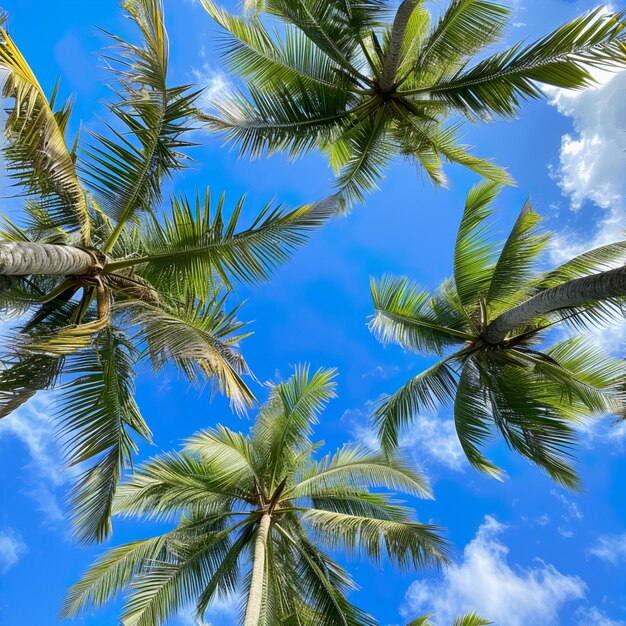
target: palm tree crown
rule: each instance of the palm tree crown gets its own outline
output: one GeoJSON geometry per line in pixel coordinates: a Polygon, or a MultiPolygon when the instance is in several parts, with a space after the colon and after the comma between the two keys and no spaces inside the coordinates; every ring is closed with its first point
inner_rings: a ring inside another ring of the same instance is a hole
{"type": "Polygon", "coordinates": [[[546,334],[555,323],[568,322],[581,329],[590,324],[621,317],[621,303],[626,295],[626,266],[610,269],[612,264],[626,262],[626,242],[610,244],[581,255],[551,271],[540,271],[537,263],[549,237],[537,231],[539,218],[527,201],[504,245],[496,246],[488,237],[488,223],[499,188],[494,182],[483,182],[470,190],[456,240],[453,278],[445,281],[433,295],[406,278],[386,277],[371,283],[375,312],[370,328],[383,343],[394,342],[413,352],[446,357],[409,381],[394,394],[383,399],[375,411],[382,446],[389,451],[398,445],[399,430],[421,410],[433,410],[440,405],[453,404],[457,435],[471,465],[496,477],[501,471],[478,450],[498,432],[509,446],[544,469],[555,481],[574,489],[580,484],[571,463],[576,421],[592,414],[616,414],[622,405],[624,361],[609,357],[582,336],[545,346],[546,334]]]}
{"type": "Polygon", "coordinates": [[[48,100],[15,43],[0,23],[0,62],[9,109],[5,124],[5,162],[24,202],[21,226],[8,220],[0,238],[0,304],[5,312],[26,316],[3,353],[0,371],[0,418],[9,414],[39,390],[53,387],[63,373],[69,381],[62,387],[60,432],[71,465],[98,459],[82,476],[73,496],[78,534],[84,539],[101,539],[108,535],[111,497],[121,470],[128,465],[136,446],[132,433],[149,440],[150,432],[133,398],[134,370],[141,358],[152,362],[156,371],[169,362],[193,383],[213,382],[240,410],[255,400],[242,377],[248,370],[237,346],[245,331],[226,301],[234,282],[253,284],[264,280],[334,211],[332,199],[290,210],[266,206],[246,229],[240,226],[244,201],[239,201],[228,218],[222,197],[212,203],[208,191],[191,200],[173,196],[168,214],[160,215],[163,182],[185,166],[198,93],[185,86],[167,85],[168,45],[160,0],[127,0],[123,5],[142,35],[137,45],[113,37],[117,52],[106,59],[115,79],[114,100],[109,106],[113,121],[106,135],[92,133],[89,143],[65,144],[72,104],[56,105],[57,92],[48,100]]]}
{"type": "Polygon", "coordinates": [[[234,432],[222,426],[195,434],[180,452],[164,455],[145,463],[119,490],[115,509],[123,515],[176,522],[175,528],[162,536],[114,548],[102,557],[70,591],[63,614],[69,616],[103,603],[124,588],[132,588],[121,620],[125,625],[152,626],[163,623],[189,602],[196,605],[199,619],[216,596],[235,592],[243,576],[247,594],[244,625],[311,624],[345,625],[372,624],[371,619],[348,603],[343,595],[353,586],[348,576],[321,548],[342,548],[379,562],[385,557],[401,568],[422,568],[446,561],[447,546],[434,527],[413,522],[409,511],[381,489],[388,488],[421,497],[430,497],[429,484],[399,457],[372,453],[350,444],[316,462],[312,457],[321,444],[310,439],[317,416],[334,394],[333,370],[319,370],[311,375],[307,367],[299,367],[288,381],[274,386],[249,435],[234,432]]]}
{"type": "Polygon", "coordinates": [[[256,6],[277,19],[283,31],[270,29],[257,13],[241,18],[229,14],[210,0],[203,0],[204,7],[226,32],[224,53],[232,69],[243,78],[250,94],[239,92],[215,103],[216,113],[204,117],[210,129],[221,133],[253,157],[267,152],[286,151],[294,158],[317,147],[327,154],[338,175],[338,185],[345,201],[363,200],[363,193],[375,187],[390,159],[399,154],[416,161],[437,186],[446,183],[441,161],[456,162],[494,180],[509,183],[508,174],[490,162],[471,155],[459,142],[460,120],[486,121],[515,115],[523,101],[542,97],[540,83],[579,90],[593,82],[590,69],[620,67],[626,64],[623,13],[609,14],[599,9],[561,27],[530,45],[518,44],[485,57],[486,49],[500,40],[510,9],[490,0],[452,0],[440,18],[433,23],[425,0],[402,0],[392,23],[388,23],[389,4],[380,0],[264,0],[256,6]],[[446,124],[451,115],[458,121],[446,124]]]}

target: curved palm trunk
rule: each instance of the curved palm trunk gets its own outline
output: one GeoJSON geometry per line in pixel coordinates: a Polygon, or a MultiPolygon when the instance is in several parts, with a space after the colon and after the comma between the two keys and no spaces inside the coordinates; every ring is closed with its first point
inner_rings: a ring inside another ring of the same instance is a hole
{"type": "Polygon", "coordinates": [[[244,622],[244,626],[258,626],[261,613],[267,545],[267,541],[269,533],[271,518],[270,513],[265,513],[261,519],[257,533],[255,544],[252,577],[249,592],[244,622]]]}
{"type": "Polygon", "coordinates": [[[493,344],[500,344],[512,330],[530,321],[534,318],[565,307],[574,307],[590,302],[604,300],[617,297],[626,296],[626,265],[622,267],[597,274],[572,280],[541,292],[523,303],[504,312],[489,324],[482,335],[482,339],[488,343],[493,344]]]}
{"type": "Polygon", "coordinates": [[[414,10],[418,3],[418,0],[403,0],[399,7],[395,16],[390,37],[389,48],[386,55],[382,75],[380,81],[380,88],[384,91],[389,90],[393,86],[398,68],[406,30],[409,20],[414,10]]]}
{"type": "Polygon", "coordinates": [[[11,276],[42,275],[81,275],[87,273],[98,264],[95,256],[86,251],[76,247],[61,245],[25,242],[0,242],[0,275],[11,276]]]}

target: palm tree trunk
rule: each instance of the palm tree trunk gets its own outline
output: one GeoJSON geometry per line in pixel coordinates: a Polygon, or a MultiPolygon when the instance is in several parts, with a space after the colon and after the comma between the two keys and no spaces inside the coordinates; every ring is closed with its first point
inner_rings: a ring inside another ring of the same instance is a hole
{"type": "Polygon", "coordinates": [[[622,267],[585,277],[571,280],[555,287],[543,291],[517,306],[503,313],[490,323],[482,334],[482,339],[488,343],[493,344],[500,344],[512,330],[519,327],[535,318],[559,309],[579,306],[591,302],[626,296],[626,265],[622,267]]]}
{"type": "Polygon", "coordinates": [[[391,89],[394,83],[399,64],[407,26],[410,18],[414,10],[418,3],[418,0],[403,0],[398,9],[394,19],[388,50],[385,59],[382,75],[380,81],[380,88],[384,91],[391,89]]]}
{"type": "Polygon", "coordinates": [[[89,272],[89,270],[97,266],[96,257],[83,249],[71,246],[25,242],[0,242],[0,275],[11,276],[42,275],[81,275],[89,272]]]}
{"type": "Polygon", "coordinates": [[[255,544],[252,577],[249,592],[244,622],[244,626],[258,626],[261,613],[264,579],[267,545],[267,541],[270,527],[271,517],[270,513],[265,513],[261,519],[257,533],[255,544]]]}

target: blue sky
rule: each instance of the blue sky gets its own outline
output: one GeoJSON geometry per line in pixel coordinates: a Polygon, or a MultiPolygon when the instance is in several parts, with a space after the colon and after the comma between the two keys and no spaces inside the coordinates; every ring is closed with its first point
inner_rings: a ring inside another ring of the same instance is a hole
{"type": "MultiPolygon", "coordinates": [[[[555,487],[533,467],[496,446],[492,453],[507,469],[509,478],[501,484],[470,471],[460,452],[447,412],[420,416],[405,438],[406,450],[432,479],[436,501],[412,501],[421,520],[445,526],[456,548],[455,563],[448,571],[401,574],[356,560],[346,563],[362,589],[351,598],[387,625],[404,624],[421,612],[434,610],[439,626],[447,626],[452,612],[474,608],[503,626],[576,625],[622,626],[626,624],[626,503],[624,499],[626,428],[610,428],[608,419],[581,432],[581,470],[587,492],[576,497],[555,487]]],[[[452,247],[465,195],[477,178],[457,168],[450,168],[451,189],[436,192],[413,168],[399,161],[391,167],[379,190],[348,217],[328,224],[269,285],[240,294],[250,299],[241,316],[253,321],[254,335],[243,343],[243,352],[260,381],[288,376],[295,362],[339,368],[339,396],[325,412],[316,434],[332,449],[348,440],[372,441],[367,420],[371,401],[395,389],[428,362],[392,346],[383,348],[365,327],[371,310],[368,280],[385,272],[407,275],[432,288],[451,272],[452,247]]],[[[626,73],[610,77],[601,74],[599,88],[579,95],[551,91],[550,101],[525,106],[519,120],[468,129],[467,140],[481,156],[491,156],[511,170],[519,185],[502,193],[496,227],[504,234],[528,194],[556,237],[552,257],[560,260],[590,246],[619,238],[624,227],[623,193],[626,170],[626,73]]],[[[53,441],[54,395],[42,395],[0,425],[0,626],[52,626],[65,590],[105,547],[78,548],[69,537],[64,495],[72,477],[59,471],[59,455],[53,441]]],[[[77,94],[73,126],[98,127],[106,92],[97,52],[105,42],[94,25],[123,35],[132,33],[115,0],[81,1],[7,0],[11,33],[49,93],[60,74],[63,94],[77,94]]],[[[314,155],[294,164],[281,157],[252,162],[240,160],[214,137],[199,132],[196,138],[206,144],[193,152],[198,163],[178,180],[177,189],[190,191],[210,185],[214,192],[226,191],[232,205],[245,192],[249,217],[271,198],[294,204],[318,199],[331,189],[331,173],[323,159],[314,155]]],[[[141,459],[174,447],[196,430],[220,422],[244,431],[251,421],[232,416],[224,399],[199,395],[177,380],[140,373],[137,399],[154,432],[156,446],[142,446],[141,459]]],[[[196,2],[165,0],[171,45],[171,68],[173,82],[199,82],[217,94],[232,81],[219,59],[215,26],[196,2]]],[[[509,41],[533,37],[595,6],[585,0],[511,0],[514,16],[509,41]]],[[[160,529],[118,519],[110,545],[155,534],[160,529]]],[[[233,624],[232,602],[224,602],[207,613],[206,623],[215,626],[233,624]]],[[[76,621],[91,626],[115,624],[119,603],[76,621]]],[[[623,346],[624,328],[601,333],[597,340],[616,352],[623,346]]],[[[173,626],[194,624],[183,615],[173,626]]],[[[14,203],[5,199],[4,212],[15,211],[14,203]]]]}

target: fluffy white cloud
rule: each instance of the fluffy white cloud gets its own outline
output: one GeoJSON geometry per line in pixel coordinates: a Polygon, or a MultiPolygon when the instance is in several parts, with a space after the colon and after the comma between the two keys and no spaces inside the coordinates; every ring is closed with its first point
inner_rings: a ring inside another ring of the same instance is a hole
{"type": "Polygon", "coordinates": [[[550,102],[564,115],[572,119],[574,132],[562,137],[559,164],[553,173],[564,194],[570,198],[572,210],[579,210],[586,200],[605,210],[593,237],[577,238],[566,232],[558,236],[554,254],[557,260],[564,260],[587,249],[620,239],[626,226],[626,213],[624,203],[622,199],[626,181],[626,153],[624,149],[626,133],[626,72],[614,73],[599,71],[595,74],[598,86],[584,91],[577,91],[546,88],[551,97],[550,102]]]}
{"type": "MultiPolygon", "coordinates": [[[[455,471],[463,471],[467,466],[466,458],[458,440],[453,420],[431,415],[419,415],[412,422],[400,435],[400,448],[410,455],[414,456],[416,461],[420,463],[428,461],[455,471]]],[[[360,409],[351,409],[344,412],[341,419],[349,423],[352,435],[357,440],[367,447],[374,450],[379,448],[379,443],[371,421],[374,403],[369,401],[360,409]]]]}
{"type": "Polygon", "coordinates": [[[0,529],[0,574],[4,574],[19,561],[21,557],[26,551],[26,546],[23,542],[19,534],[10,528],[0,529]]]}
{"type": "Polygon", "coordinates": [[[57,490],[71,478],[71,473],[60,469],[63,464],[55,435],[52,400],[53,394],[38,395],[12,413],[0,421],[0,440],[7,438],[15,438],[21,442],[28,453],[29,461],[26,466],[27,472],[25,476],[26,493],[33,498],[48,520],[55,522],[63,519],[63,511],[57,496],[57,490]]]}
{"type": "Polygon", "coordinates": [[[407,618],[427,612],[432,612],[441,624],[450,623],[456,615],[473,610],[496,623],[508,626],[546,626],[557,623],[559,613],[564,604],[584,597],[586,585],[579,577],[562,574],[554,566],[538,561],[536,566],[527,569],[511,566],[508,561],[508,549],[498,538],[507,527],[488,515],[474,538],[465,548],[462,560],[444,571],[442,580],[437,582],[417,581],[412,584],[406,594],[406,606],[403,611],[407,618]]]}
{"type": "Polygon", "coordinates": [[[589,553],[611,564],[616,565],[622,562],[626,562],[626,533],[621,534],[601,536],[596,543],[589,548],[589,553]]]}

